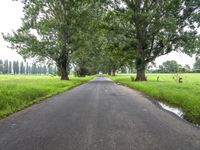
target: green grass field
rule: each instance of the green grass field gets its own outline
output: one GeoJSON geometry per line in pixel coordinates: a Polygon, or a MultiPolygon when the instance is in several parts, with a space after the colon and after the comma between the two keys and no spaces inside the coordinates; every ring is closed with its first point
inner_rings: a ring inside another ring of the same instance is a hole
{"type": "Polygon", "coordinates": [[[130,77],[131,75],[125,75],[121,74],[114,77],[110,77],[111,79],[121,83],[121,84],[126,85],[129,87],[136,89],[145,93],[153,97],[158,100],[170,105],[181,109],[185,114],[184,118],[194,123],[196,123],[200,124],[200,74],[180,74],[183,79],[183,83],[179,83],[174,79],[173,78],[174,74],[147,74],[148,81],[142,82],[132,82],[130,77]],[[159,75],[159,81],[156,80],[159,75]]]}
{"type": "Polygon", "coordinates": [[[93,78],[92,76],[83,78],[76,78],[71,76],[69,81],[61,81],[59,77],[43,76],[38,76],[12,75],[0,75],[0,118],[19,110],[22,109],[27,106],[37,102],[43,99],[69,89],[93,78]]]}

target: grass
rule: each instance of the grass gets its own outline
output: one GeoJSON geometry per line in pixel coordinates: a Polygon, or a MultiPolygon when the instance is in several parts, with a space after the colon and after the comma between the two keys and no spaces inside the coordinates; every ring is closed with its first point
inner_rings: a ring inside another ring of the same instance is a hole
{"type": "Polygon", "coordinates": [[[42,76],[35,76],[15,75],[0,75],[0,118],[4,117],[12,113],[22,109],[32,104],[40,101],[43,99],[59,93],[81,84],[93,78],[93,76],[91,76],[83,78],[79,78],[71,77],[71,81],[62,81],[58,78],[60,77],[42,76]]]}
{"type": "Polygon", "coordinates": [[[142,82],[132,82],[130,76],[132,75],[128,74],[130,75],[121,74],[114,77],[110,77],[111,79],[129,87],[132,88],[136,89],[145,93],[150,96],[154,97],[154,98],[172,106],[176,107],[182,110],[185,114],[184,118],[191,122],[198,124],[200,124],[200,74],[180,74],[183,79],[183,83],[179,83],[174,79],[173,78],[174,74],[147,74],[148,81],[142,82]],[[156,80],[159,75],[159,81],[156,80]]]}

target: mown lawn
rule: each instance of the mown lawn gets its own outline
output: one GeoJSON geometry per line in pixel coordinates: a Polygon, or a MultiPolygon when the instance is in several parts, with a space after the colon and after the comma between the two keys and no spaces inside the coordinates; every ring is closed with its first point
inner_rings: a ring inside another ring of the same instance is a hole
{"type": "Polygon", "coordinates": [[[19,110],[22,109],[27,106],[37,102],[43,99],[69,89],[93,78],[93,76],[91,76],[83,78],[76,78],[71,76],[69,81],[61,81],[59,77],[53,76],[55,77],[47,76],[36,76],[14,75],[0,75],[0,118],[19,110]]]}
{"type": "Polygon", "coordinates": [[[110,77],[111,79],[138,90],[143,92],[153,97],[158,100],[170,105],[181,109],[185,114],[184,118],[194,123],[196,123],[200,124],[200,74],[181,74],[181,75],[183,79],[183,83],[179,83],[173,78],[174,74],[147,74],[148,81],[142,82],[132,82],[130,77],[131,75],[125,75],[121,74],[114,77],[110,77]],[[159,81],[156,80],[159,75],[159,81]]]}

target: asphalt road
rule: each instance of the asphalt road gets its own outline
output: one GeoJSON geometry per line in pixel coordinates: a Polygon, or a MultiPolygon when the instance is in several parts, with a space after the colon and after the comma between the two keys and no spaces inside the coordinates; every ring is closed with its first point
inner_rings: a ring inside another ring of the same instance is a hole
{"type": "Polygon", "coordinates": [[[114,83],[107,78],[101,77],[103,78],[97,78],[87,83],[73,89],[69,91],[50,98],[40,103],[14,114],[7,118],[0,121],[0,150],[200,150],[200,129],[195,127],[181,119],[161,109],[154,104],[138,92],[114,83]]]}

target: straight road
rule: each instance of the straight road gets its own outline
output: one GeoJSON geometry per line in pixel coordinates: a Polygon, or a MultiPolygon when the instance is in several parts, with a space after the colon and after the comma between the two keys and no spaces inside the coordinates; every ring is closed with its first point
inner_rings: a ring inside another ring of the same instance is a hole
{"type": "Polygon", "coordinates": [[[100,77],[69,91],[50,98],[38,104],[32,106],[0,121],[0,150],[200,150],[200,130],[181,119],[159,108],[141,94],[135,91],[117,84],[104,77],[100,77]]]}

